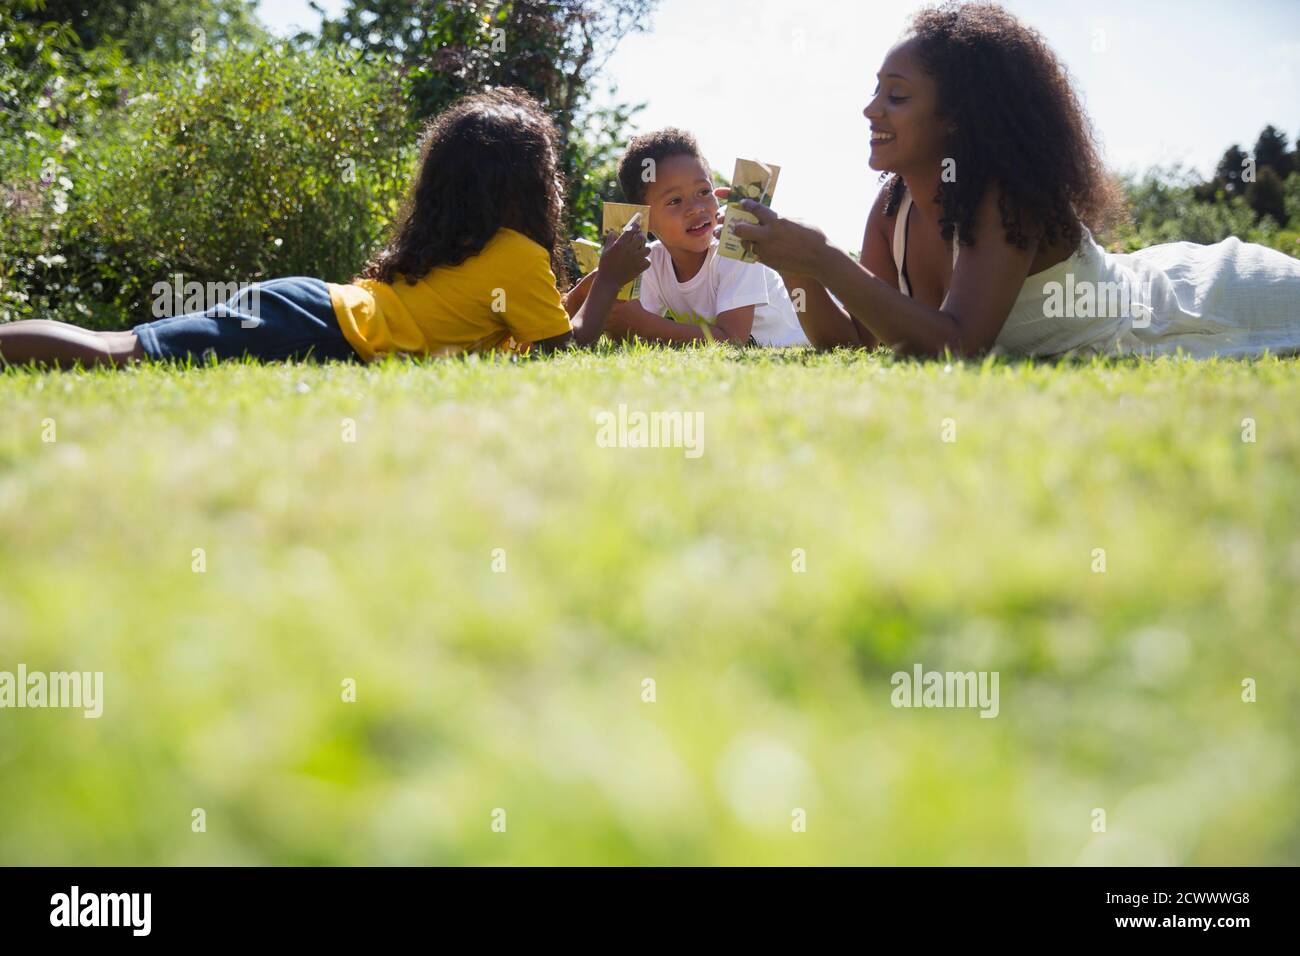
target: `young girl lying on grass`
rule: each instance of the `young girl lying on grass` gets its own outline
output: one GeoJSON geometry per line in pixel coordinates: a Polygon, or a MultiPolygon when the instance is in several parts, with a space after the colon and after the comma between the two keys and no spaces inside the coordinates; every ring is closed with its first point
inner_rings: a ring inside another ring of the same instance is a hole
{"type": "Polygon", "coordinates": [[[256,298],[246,291],[206,311],[164,318],[121,332],[96,332],[54,320],[28,320],[0,326],[0,360],[10,363],[118,366],[143,359],[238,358],[246,355],[267,361],[295,358],[370,360],[389,354],[442,355],[529,343],[542,352],[572,344],[591,345],[600,335],[619,288],[649,267],[645,238],[639,228],[626,231],[606,247],[600,261],[599,278],[570,318],[555,281],[561,266],[562,181],[556,166],[557,138],[553,123],[537,102],[519,91],[501,89],[465,98],[432,120],[424,136],[418,176],[393,239],[351,284],[333,284],[317,278],[293,277],[260,283],[256,298]]]}
{"type": "MultiPolygon", "coordinates": [[[[766,266],[720,256],[715,232],[719,208],[708,166],[693,135],[678,129],[668,128],[633,138],[620,162],[618,177],[626,201],[650,207],[650,224],[657,241],[650,246],[650,268],[642,277],[639,300],[617,302],[605,328],[612,338],[635,337],[674,344],[714,341],[775,347],[809,345],[780,275],[766,266]]],[[[603,269],[603,264],[569,293],[565,306],[575,312],[603,269]]]]}

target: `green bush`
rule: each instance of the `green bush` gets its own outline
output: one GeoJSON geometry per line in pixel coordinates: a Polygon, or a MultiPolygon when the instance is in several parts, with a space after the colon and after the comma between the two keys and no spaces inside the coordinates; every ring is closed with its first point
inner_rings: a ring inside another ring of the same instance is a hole
{"type": "Polygon", "coordinates": [[[1284,199],[1288,228],[1293,231],[1300,231],[1300,171],[1290,174],[1284,184],[1284,199]]]}
{"type": "Polygon", "coordinates": [[[1242,194],[1228,196],[1220,189],[1211,203],[1197,199],[1198,183],[1193,173],[1179,167],[1153,169],[1142,178],[1125,180],[1124,187],[1131,221],[1109,232],[1102,240],[1108,247],[1121,251],[1131,251],[1163,243],[1182,241],[1211,244],[1232,236],[1269,246],[1294,256],[1300,255],[1300,248],[1295,241],[1300,225],[1300,175],[1292,174],[1283,187],[1288,221],[1282,224],[1270,215],[1259,218],[1242,194]]]}
{"type": "MultiPolygon", "coordinates": [[[[180,273],[186,282],[248,282],[284,275],[311,275],[339,282],[351,278],[384,237],[413,173],[415,137],[396,76],[349,53],[295,51],[278,44],[251,50],[209,51],[204,60],[139,68],[122,90],[121,107],[102,116],[80,139],[67,133],[56,182],[64,184],[62,203],[23,201],[8,211],[10,232],[29,244],[20,254],[30,314],[46,309],[90,326],[129,325],[152,317],[153,285],[180,273]],[[31,242],[42,227],[58,241],[31,242]]],[[[42,171],[30,149],[15,179],[30,188],[42,171]]]]}
{"type": "Polygon", "coordinates": [[[93,130],[105,114],[119,108],[118,89],[127,76],[127,65],[120,51],[114,44],[88,51],[80,49],[75,34],[67,24],[26,22],[15,18],[12,11],[0,10],[0,322],[49,308],[51,296],[60,297],[65,293],[57,274],[66,258],[60,250],[77,242],[66,215],[72,199],[73,182],[68,175],[70,156],[80,143],[78,130],[93,130]]]}

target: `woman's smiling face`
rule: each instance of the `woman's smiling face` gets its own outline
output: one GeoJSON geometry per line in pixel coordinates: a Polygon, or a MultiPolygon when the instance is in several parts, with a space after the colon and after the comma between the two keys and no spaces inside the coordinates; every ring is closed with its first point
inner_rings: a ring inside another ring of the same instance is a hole
{"type": "Polygon", "coordinates": [[[924,69],[914,39],[905,39],[890,49],[877,76],[878,83],[872,99],[863,111],[871,126],[870,169],[895,173],[937,166],[946,155],[945,123],[937,114],[938,85],[924,69]]]}

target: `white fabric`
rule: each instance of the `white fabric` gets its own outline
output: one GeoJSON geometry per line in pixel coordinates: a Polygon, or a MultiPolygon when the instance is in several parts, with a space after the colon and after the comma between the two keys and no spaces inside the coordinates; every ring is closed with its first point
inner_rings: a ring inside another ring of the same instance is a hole
{"type": "Polygon", "coordinates": [[[683,322],[703,321],[712,325],[721,312],[752,305],[756,308],[751,335],[759,346],[806,346],[810,344],[799,322],[790,298],[778,273],[759,263],[748,263],[717,255],[718,241],[715,237],[699,272],[686,282],[678,282],[669,251],[658,241],[649,244],[650,268],[642,274],[640,304],[648,311],[683,322]]]}
{"type": "MultiPolygon", "coordinates": [[[[1106,253],[1085,228],[1080,248],[1067,259],[1027,279],[994,345],[994,351],[1015,355],[1050,356],[1073,352],[1080,354],[1172,354],[1180,348],[1191,357],[1260,355],[1265,349],[1277,354],[1300,353],[1300,261],[1275,250],[1231,238],[1209,246],[1185,242],[1165,244],[1126,254],[1106,253]]],[[[905,235],[904,212],[911,204],[906,192],[894,229],[894,257],[899,273],[899,290],[910,295],[902,274],[905,235]]]]}
{"type": "MultiPolygon", "coordinates": [[[[905,254],[908,231],[908,215],[912,206],[912,198],[909,191],[905,190],[896,215],[895,226],[893,236],[893,255],[899,279],[899,287],[902,292],[910,297],[911,293],[908,282],[904,275],[905,254]]],[[[959,246],[954,235],[953,248],[953,265],[955,269],[958,256],[959,246]]]]}

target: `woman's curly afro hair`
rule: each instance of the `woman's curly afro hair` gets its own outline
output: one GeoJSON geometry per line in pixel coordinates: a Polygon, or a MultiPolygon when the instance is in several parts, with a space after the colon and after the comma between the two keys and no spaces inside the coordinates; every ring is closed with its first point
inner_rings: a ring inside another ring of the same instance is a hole
{"type": "Polygon", "coordinates": [[[509,227],[529,237],[549,251],[556,276],[564,277],[559,238],[562,233],[563,183],[557,164],[557,128],[540,104],[525,92],[511,88],[500,88],[464,97],[429,121],[422,138],[418,174],[389,244],[373,256],[361,276],[390,283],[400,277],[413,284],[438,265],[457,265],[480,252],[501,227],[509,227]]]}
{"type": "MultiPolygon", "coordinates": [[[[1040,34],[994,3],[946,3],[921,10],[912,20],[909,36],[915,38],[923,66],[937,81],[940,119],[957,127],[951,135],[950,155],[956,162],[956,182],[941,182],[938,197],[943,237],[950,242],[955,227],[961,243],[973,244],[975,212],[985,189],[993,182],[1001,188],[1000,213],[1007,241],[1021,249],[1040,239],[1050,245],[1062,238],[1073,249],[1080,244],[1084,224],[1095,232],[1105,227],[1117,209],[1117,189],[1102,164],[1090,123],[1072,87],[1067,71],[1040,34]]],[[[888,183],[887,215],[896,215],[905,185],[897,174],[888,183]]]]}

